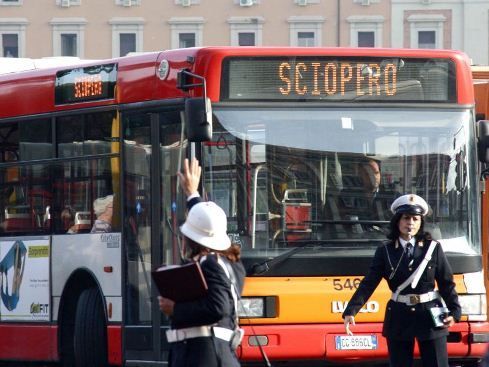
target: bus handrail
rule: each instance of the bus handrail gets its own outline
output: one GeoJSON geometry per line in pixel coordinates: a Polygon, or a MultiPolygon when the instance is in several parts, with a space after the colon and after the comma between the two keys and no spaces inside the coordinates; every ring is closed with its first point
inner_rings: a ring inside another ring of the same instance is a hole
{"type": "Polygon", "coordinates": [[[253,192],[253,204],[252,225],[251,247],[255,249],[256,231],[256,218],[257,212],[256,214],[257,190],[257,186],[258,174],[263,168],[267,169],[266,165],[261,165],[257,166],[254,173],[253,192]]]}

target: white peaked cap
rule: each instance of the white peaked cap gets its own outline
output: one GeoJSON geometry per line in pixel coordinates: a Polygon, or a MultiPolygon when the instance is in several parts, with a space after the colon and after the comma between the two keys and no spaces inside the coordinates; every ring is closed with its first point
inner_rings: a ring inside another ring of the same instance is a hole
{"type": "Polygon", "coordinates": [[[186,221],[180,228],[181,232],[187,237],[199,244],[213,250],[221,251],[230,248],[231,242],[227,234],[227,217],[225,213],[218,205],[210,201],[206,202],[200,202],[194,205],[189,212],[186,221]]]}
{"type": "Polygon", "coordinates": [[[410,214],[426,216],[429,211],[429,207],[426,201],[421,197],[415,194],[409,194],[398,197],[392,204],[391,209],[392,213],[396,214],[401,213],[406,213],[410,214]]]}

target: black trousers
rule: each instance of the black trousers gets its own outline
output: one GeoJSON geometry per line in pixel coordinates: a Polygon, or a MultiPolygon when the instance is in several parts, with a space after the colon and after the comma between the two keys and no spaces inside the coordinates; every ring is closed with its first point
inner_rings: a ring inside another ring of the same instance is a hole
{"type": "MultiPolygon", "coordinates": [[[[423,367],[449,367],[448,363],[447,342],[446,337],[443,337],[435,339],[421,341],[417,340],[423,367]]],[[[390,367],[412,367],[413,365],[414,339],[410,341],[393,340],[389,338],[387,339],[390,367]]]]}
{"type": "Polygon", "coordinates": [[[170,367],[240,367],[240,364],[235,353],[231,349],[229,342],[212,337],[198,337],[179,342],[170,343],[169,357],[168,360],[170,367]]]}

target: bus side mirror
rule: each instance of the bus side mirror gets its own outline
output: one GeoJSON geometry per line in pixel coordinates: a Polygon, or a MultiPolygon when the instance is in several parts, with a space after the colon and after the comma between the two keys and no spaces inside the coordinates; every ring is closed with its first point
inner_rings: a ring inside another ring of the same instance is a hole
{"type": "Polygon", "coordinates": [[[489,120],[479,120],[478,123],[478,150],[479,160],[484,163],[489,163],[489,120]]]}
{"type": "Polygon", "coordinates": [[[187,137],[190,142],[199,142],[210,141],[212,138],[212,112],[210,100],[206,98],[199,97],[197,98],[188,98],[185,102],[185,118],[187,137]]]}

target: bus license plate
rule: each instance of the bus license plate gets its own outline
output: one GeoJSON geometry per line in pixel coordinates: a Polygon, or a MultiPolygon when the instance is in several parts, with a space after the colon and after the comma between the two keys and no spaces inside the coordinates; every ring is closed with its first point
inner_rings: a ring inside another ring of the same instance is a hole
{"type": "Polygon", "coordinates": [[[336,346],[336,350],[373,350],[377,349],[378,344],[377,343],[377,335],[355,335],[353,336],[336,336],[335,338],[336,346]]]}

